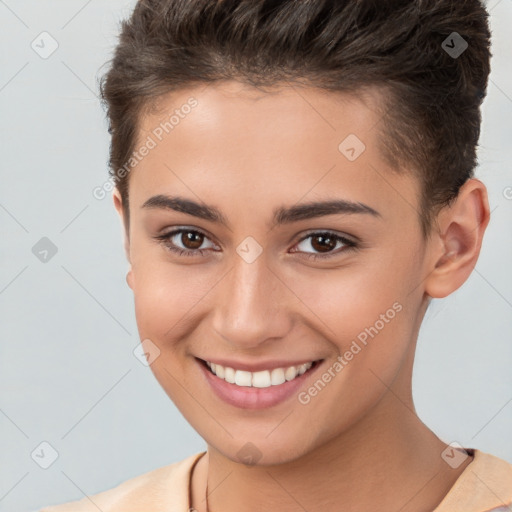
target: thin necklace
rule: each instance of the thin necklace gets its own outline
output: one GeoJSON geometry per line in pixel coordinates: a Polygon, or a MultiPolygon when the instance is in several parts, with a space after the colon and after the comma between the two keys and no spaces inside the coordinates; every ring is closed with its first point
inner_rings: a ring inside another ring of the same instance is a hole
{"type": "MultiPolygon", "coordinates": [[[[191,480],[192,478],[192,474],[191,475],[189,487],[189,511],[195,511],[196,509],[191,506],[192,502],[192,484],[191,480]]],[[[206,494],[205,498],[206,504],[206,512],[209,512],[208,497],[208,482],[207,480],[206,490],[206,494]]],[[[193,473],[195,466],[199,460],[200,459],[197,459],[193,467],[192,472],[193,473]]],[[[204,453],[203,456],[205,455],[204,453]]]]}
{"type": "MultiPolygon", "coordinates": [[[[210,508],[208,505],[208,477],[206,477],[206,495],[204,498],[206,502],[206,512],[210,512],[210,508]]],[[[189,511],[195,510],[196,509],[190,506],[192,499],[192,483],[191,481],[189,488],[189,511]]],[[[196,465],[199,460],[199,458],[196,462],[196,465]]]]}

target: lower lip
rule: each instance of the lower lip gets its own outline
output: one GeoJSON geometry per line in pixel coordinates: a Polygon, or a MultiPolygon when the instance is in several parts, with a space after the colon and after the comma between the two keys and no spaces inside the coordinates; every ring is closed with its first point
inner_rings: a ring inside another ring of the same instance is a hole
{"type": "Polygon", "coordinates": [[[286,400],[297,393],[300,388],[304,383],[316,370],[320,365],[322,361],[317,361],[311,368],[301,375],[290,381],[287,381],[280,385],[265,387],[267,388],[244,387],[229,383],[213,374],[203,362],[197,360],[205,378],[219,398],[231,405],[244,409],[261,409],[274,406],[286,400]]]}

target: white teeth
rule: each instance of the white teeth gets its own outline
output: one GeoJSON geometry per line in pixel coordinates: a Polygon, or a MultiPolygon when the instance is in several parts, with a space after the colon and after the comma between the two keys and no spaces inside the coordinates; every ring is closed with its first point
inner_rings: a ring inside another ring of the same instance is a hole
{"type": "Polygon", "coordinates": [[[229,383],[235,383],[235,373],[234,369],[229,367],[225,367],[224,369],[225,373],[224,380],[229,383]]]}
{"type": "Polygon", "coordinates": [[[283,383],[286,381],[284,373],[284,370],[281,368],[275,368],[277,369],[273,369],[270,375],[272,385],[278,385],[283,383]]]}
{"type": "Polygon", "coordinates": [[[225,378],[225,369],[223,366],[219,365],[215,365],[215,374],[219,377],[223,379],[225,378]]]}
{"type": "Polygon", "coordinates": [[[235,384],[239,386],[247,387],[252,385],[252,376],[251,372],[238,370],[235,373],[235,384]]]}
{"type": "MultiPolygon", "coordinates": [[[[271,385],[270,373],[267,371],[260,371],[256,372],[252,372],[252,387],[256,387],[261,388],[270,387],[271,385]]],[[[217,376],[219,376],[218,373],[217,376]]]]}
{"type": "Polygon", "coordinates": [[[297,373],[296,367],[292,367],[294,366],[287,368],[285,372],[285,379],[288,381],[292,380],[296,377],[297,373]]]}
{"type": "Polygon", "coordinates": [[[301,375],[305,372],[308,368],[307,364],[302,364],[298,369],[298,374],[301,375]]]}
{"type": "Polygon", "coordinates": [[[240,370],[235,370],[229,367],[224,367],[219,364],[212,363],[207,361],[206,363],[213,373],[222,379],[229,383],[235,384],[242,387],[252,387],[263,388],[283,384],[284,382],[292,380],[306,372],[312,366],[313,362],[305,363],[298,366],[293,366],[285,368],[276,368],[270,371],[266,370],[256,372],[252,372],[240,370]]]}

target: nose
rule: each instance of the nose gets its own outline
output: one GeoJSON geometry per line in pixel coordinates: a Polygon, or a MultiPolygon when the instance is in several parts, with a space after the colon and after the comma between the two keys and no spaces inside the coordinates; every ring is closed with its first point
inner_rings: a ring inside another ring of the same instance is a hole
{"type": "Polygon", "coordinates": [[[224,277],[217,287],[217,295],[215,299],[215,311],[213,317],[213,328],[225,341],[238,350],[254,349],[268,342],[285,337],[292,327],[292,315],[289,309],[293,304],[293,294],[276,271],[268,266],[266,259],[262,253],[253,263],[248,263],[236,254],[233,267],[224,277]]]}

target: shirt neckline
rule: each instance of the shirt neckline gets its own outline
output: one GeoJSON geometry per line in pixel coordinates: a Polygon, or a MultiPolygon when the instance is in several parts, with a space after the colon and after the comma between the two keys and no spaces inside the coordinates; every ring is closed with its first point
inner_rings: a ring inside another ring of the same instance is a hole
{"type": "MultiPolygon", "coordinates": [[[[463,471],[459,476],[447,493],[441,500],[436,507],[433,512],[436,512],[444,504],[446,500],[455,488],[459,487],[464,478],[474,466],[474,463],[477,457],[478,450],[471,448],[464,448],[464,451],[472,458],[471,462],[467,465],[463,471]]],[[[190,467],[188,475],[188,506],[187,510],[192,510],[192,479],[194,470],[197,464],[202,457],[208,452],[204,451],[199,453],[194,461],[190,467]]]]}

